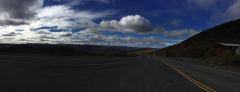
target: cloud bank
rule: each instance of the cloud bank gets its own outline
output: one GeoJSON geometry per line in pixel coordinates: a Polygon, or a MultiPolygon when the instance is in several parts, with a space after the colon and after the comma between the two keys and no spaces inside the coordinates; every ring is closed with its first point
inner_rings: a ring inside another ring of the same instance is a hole
{"type": "MultiPolygon", "coordinates": [[[[158,48],[168,46],[173,44],[166,41],[158,37],[150,36],[146,36],[142,37],[142,35],[156,34],[163,37],[175,39],[185,39],[198,33],[196,30],[191,29],[187,29],[168,31],[161,29],[157,28],[146,18],[142,16],[137,14],[133,15],[128,15],[121,17],[123,18],[109,20],[105,20],[98,22],[95,21],[101,19],[114,15],[117,12],[111,11],[101,11],[79,10],[74,10],[72,5],[67,4],[47,6],[43,7],[43,0],[0,0],[0,7],[0,43],[45,43],[58,44],[62,43],[67,44],[80,44],[101,45],[124,46],[147,47],[153,47],[158,48]],[[102,32],[117,32],[124,33],[124,36],[116,35],[106,35],[102,32]],[[128,35],[129,33],[137,35],[137,36],[128,35]]],[[[72,3],[77,3],[86,2],[86,0],[71,0],[72,3]]],[[[90,1],[106,3],[110,1],[107,0],[92,0],[90,1]]]]}
{"type": "Polygon", "coordinates": [[[0,18],[0,25],[18,25],[28,23],[29,20],[35,17],[36,13],[36,10],[40,8],[43,4],[43,0],[21,0],[19,3],[19,0],[1,0],[0,3],[0,13],[1,11],[0,18]]]}

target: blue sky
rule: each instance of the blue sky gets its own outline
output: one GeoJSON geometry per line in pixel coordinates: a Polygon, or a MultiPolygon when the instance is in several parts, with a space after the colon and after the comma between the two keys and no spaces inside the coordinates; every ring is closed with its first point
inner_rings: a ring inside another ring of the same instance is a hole
{"type": "MultiPolygon", "coordinates": [[[[133,15],[138,14],[145,17],[146,18],[151,21],[151,23],[155,25],[156,26],[164,26],[164,28],[171,30],[178,29],[191,28],[201,30],[214,26],[218,24],[221,24],[222,20],[216,20],[210,18],[215,15],[214,12],[221,13],[230,6],[234,2],[230,0],[229,1],[223,0],[200,0],[204,3],[207,3],[203,6],[207,8],[201,8],[203,7],[197,4],[199,0],[193,1],[195,0],[181,0],[183,1],[175,0],[140,0],[142,1],[136,0],[106,0],[107,2],[108,3],[102,2],[98,2],[91,0],[86,0],[82,5],[80,1],[78,6],[77,3],[73,8],[77,10],[87,10],[98,11],[111,10],[116,12],[116,14],[112,16],[105,18],[106,19],[119,19],[124,16],[129,15],[133,15]],[[219,5],[213,4],[208,4],[210,1],[218,3],[220,3],[219,5]],[[220,8],[218,7],[222,7],[222,9],[220,8]],[[209,23],[209,21],[211,22],[213,23],[209,23]],[[197,2],[194,4],[192,3],[197,2]],[[218,8],[216,9],[213,8],[218,8]]],[[[60,1],[55,0],[45,0],[45,5],[52,5],[64,3],[64,0],[60,1]]]]}
{"type": "Polygon", "coordinates": [[[204,30],[226,22],[240,18],[240,0],[180,0],[113,0],[0,0],[0,30],[2,31],[0,34],[0,43],[42,43],[57,44],[61,43],[68,44],[79,44],[102,45],[120,46],[143,47],[161,48],[178,43],[204,30]]]}

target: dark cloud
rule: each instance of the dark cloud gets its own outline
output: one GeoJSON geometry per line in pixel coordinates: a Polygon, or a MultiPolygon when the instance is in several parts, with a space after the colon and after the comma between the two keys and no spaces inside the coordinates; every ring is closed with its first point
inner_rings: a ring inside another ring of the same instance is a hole
{"type": "Polygon", "coordinates": [[[0,13],[0,18],[2,22],[0,22],[1,23],[0,25],[16,25],[25,24],[22,22],[23,23],[19,23],[19,20],[28,20],[34,18],[34,17],[36,13],[36,9],[37,9],[42,6],[43,2],[43,0],[0,0],[0,9],[1,15],[0,13]],[[18,21],[15,21],[16,20],[18,21]]]}
{"type": "Polygon", "coordinates": [[[0,20],[0,26],[4,26],[13,25],[20,25],[27,24],[27,23],[23,21],[19,21],[9,20],[0,20]]]}

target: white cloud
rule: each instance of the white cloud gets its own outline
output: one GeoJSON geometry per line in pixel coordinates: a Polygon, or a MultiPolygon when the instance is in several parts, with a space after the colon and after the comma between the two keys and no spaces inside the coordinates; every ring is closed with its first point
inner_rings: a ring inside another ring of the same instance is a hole
{"type": "Polygon", "coordinates": [[[68,31],[66,30],[80,29],[85,28],[92,27],[96,24],[92,21],[87,19],[75,19],[75,21],[71,21],[71,19],[67,18],[40,18],[42,19],[38,19],[37,21],[31,23],[30,26],[32,29],[36,29],[45,27],[50,28],[56,28],[58,30],[63,30],[68,31]]]}
{"type": "Polygon", "coordinates": [[[43,17],[52,18],[73,18],[71,19],[77,18],[81,18],[93,20],[96,19],[108,16],[113,14],[113,12],[109,11],[102,12],[98,12],[84,11],[78,11],[71,9],[71,7],[70,6],[62,5],[58,5],[54,6],[51,6],[45,7],[39,10],[38,13],[37,17],[40,18],[45,18],[43,17]]]}
{"type": "Polygon", "coordinates": [[[10,27],[6,29],[10,29],[10,31],[3,31],[6,33],[1,33],[0,36],[0,40],[1,38],[0,42],[3,43],[51,43],[53,44],[59,42],[68,43],[72,35],[72,32],[51,32],[47,30],[39,30],[35,31],[29,30],[17,31],[13,29],[10,27]]]}
{"type": "Polygon", "coordinates": [[[60,2],[69,3],[67,4],[71,6],[80,5],[84,5],[85,3],[92,2],[97,2],[106,4],[110,4],[112,0],[52,0],[55,1],[60,2]]]}
{"type": "MultiPolygon", "coordinates": [[[[240,6],[240,0],[229,0],[229,2],[225,2],[224,4],[218,6],[222,8],[215,8],[215,12],[212,13],[210,17],[210,21],[207,23],[210,25],[216,25],[221,24],[226,22],[235,20],[240,18],[240,14],[239,10],[240,6]]],[[[224,2],[223,0],[222,2],[224,2]]]]}
{"type": "MultiPolygon", "coordinates": [[[[30,20],[23,18],[14,18],[8,17],[8,13],[4,13],[0,14],[0,22],[7,24],[8,25],[0,26],[0,43],[48,43],[55,44],[59,43],[74,44],[80,44],[101,45],[124,46],[150,47],[163,47],[167,46],[171,44],[154,37],[147,37],[143,38],[132,36],[124,36],[110,35],[108,36],[101,34],[104,31],[118,32],[129,33],[151,33],[155,31],[149,20],[139,15],[130,15],[122,17],[120,20],[115,20],[103,21],[99,23],[93,22],[97,19],[106,17],[115,13],[111,11],[96,12],[94,11],[74,10],[71,6],[65,5],[59,5],[43,7],[37,6],[37,12],[34,11],[34,16],[29,16],[34,18],[28,19],[30,20]],[[1,21],[1,19],[6,19],[7,15],[8,21],[1,21]],[[11,25],[11,21],[15,23],[15,25],[11,25]],[[72,32],[73,29],[77,32],[72,32]]],[[[178,36],[184,34],[176,33],[171,33],[166,31],[161,33],[169,37],[172,36],[178,36]]],[[[193,31],[187,31],[188,34],[193,31]]],[[[35,6],[35,4],[32,5],[35,6]]]]}
{"type": "Polygon", "coordinates": [[[240,18],[240,10],[239,12],[240,6],[240,0],[234,0],[234,1],[226,10],[223,14],[222,16],[227,20],[234,20],[240,18]]]}
{"type": "Polygon", "coordinates": [[[154,32],[169,38],[176,38],[178,39],[182,37],[188,37],[193,35],[196,31],[190,29],[188,30],[179,30],[170,32],[162,30],[154,30],[149,21],[143,17],[139,15],[131,15],[121,18],[119,21],[115,20],[108,21],[104,21],[98,24],[89,19],[80,18],[76,18],[77,21],[70,21],[68,16],[55,17],[51,14],[47,16],[40,17],[29,25],[13,26],[4,27],[0,27],[0,30],[5,31],[0,34],[0,42],[3,43],[50,43],[55,44],[59,43],[74,44],[81,44],[100,45],[123,46],[147,47],[153,47],[157,48],[168,46],[174,43],[167,43],[167,41],[163,41],[158,38],[152,37],[140,38],[132,36],[124,36],[110,35],[108,36],[101,34],[104,31],[110,31],[138,33],[152,33],[154,32]],[[55,32],[51,31],[48,27],[52,27],[59,30],[65,30],[63,31],[55,32]],[[79,29],[79,32],[71,32],[70,29],[75,29],[73,28],[79,29]]]}
{"type": "Polygon", "coordinates": [[[101,27],[105,30],[113,31],[128,32],[134,32],[145,33],[153,31],[152,28],[152,26],[150,22],[145,18],[139,15],[130,15],[128,16],[123,17],[119,20],[121,21],[114,20],[108,21],[103,21],[100,23],[100,27],[101,27]]]}
{"type": "Polygon", "coordinates": [[[61,43],[70,44],[78,44],[99,45],[103,45],[118,46],[122,46],[141,47],[150,47],[159,48],[163,47],[168,46],[169,43],[161,41],[159,38],[152,37],[148,37],[140,38],[132,36],[124,36],[110,35],[108,36],[100,34],[93,34],[78,32],[53,32],[46,30],[43,29],[35,31],[28,30],[20,31],[13,31],[15,30],[10,27],[7,29],[11,29],[13,30],[7,31],[4,32],[6,33],[1,33],[0,36],[0,42],[3,43],[14,43],[18,44],[25,43],[46,43],[57,44],[61,43]]]}
{"type": "MultiPolygon", "coordinates": [[[[0,26],[0,31],[1,29],[0,36],[0,42],[3,43],[70,43],[75,39],[82,39],[82,38],[86,39],[88,38],[84,38],[86,34],[92,35],[90,33],[86,33],[82,32],[82,33],[75,32],[71,32],[71,30],[76,29],[76,31],[80,31],[89,28],[94,28],[96,25],[94,21],[96,19],[108,16],[113,14],[113,12],[109,11],[99,12],[85,11],[81,11],[73,10],[70,6],[64,5],[58,5],[54,6],[50,6],[41,8],[39,8],[34,16],[35,18],[32,19],[29,23],[30,24],[12,25],[0,26]],[[54,32],[50,30],[55,30],[58,32],[54,32]]],[[[0,18],[4,18],[4,15],[1,15],[0,18]]]]}
{"type": "Polygon", "coordinates": [[[64,5],[55,5],[57,6],[52,6],[41,8],[43,9],[37,10],[39,11],[37,15],[37,20],[31,23],[30,26],[33,29],[35,29],[43,27],[55,27],[60,30],[64,30],[81,29],[92,28],[96,26],[95,22],[93,22],[93,20],[111,15],[114,13],[110,11],[99,12],[83,11],[78,11],[71,9],[71,7],[64,5]]]}

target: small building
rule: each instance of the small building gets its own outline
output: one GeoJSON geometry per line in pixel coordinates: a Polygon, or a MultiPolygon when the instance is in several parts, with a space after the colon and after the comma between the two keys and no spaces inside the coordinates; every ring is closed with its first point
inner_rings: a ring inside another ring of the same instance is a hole
{"type": "Polygon", "coordinates": [[[230,43],[218,43],[214,46],[216,49],[216,56],[225,56],[227,54],[240,55],[240,44],[230,43]]]}

